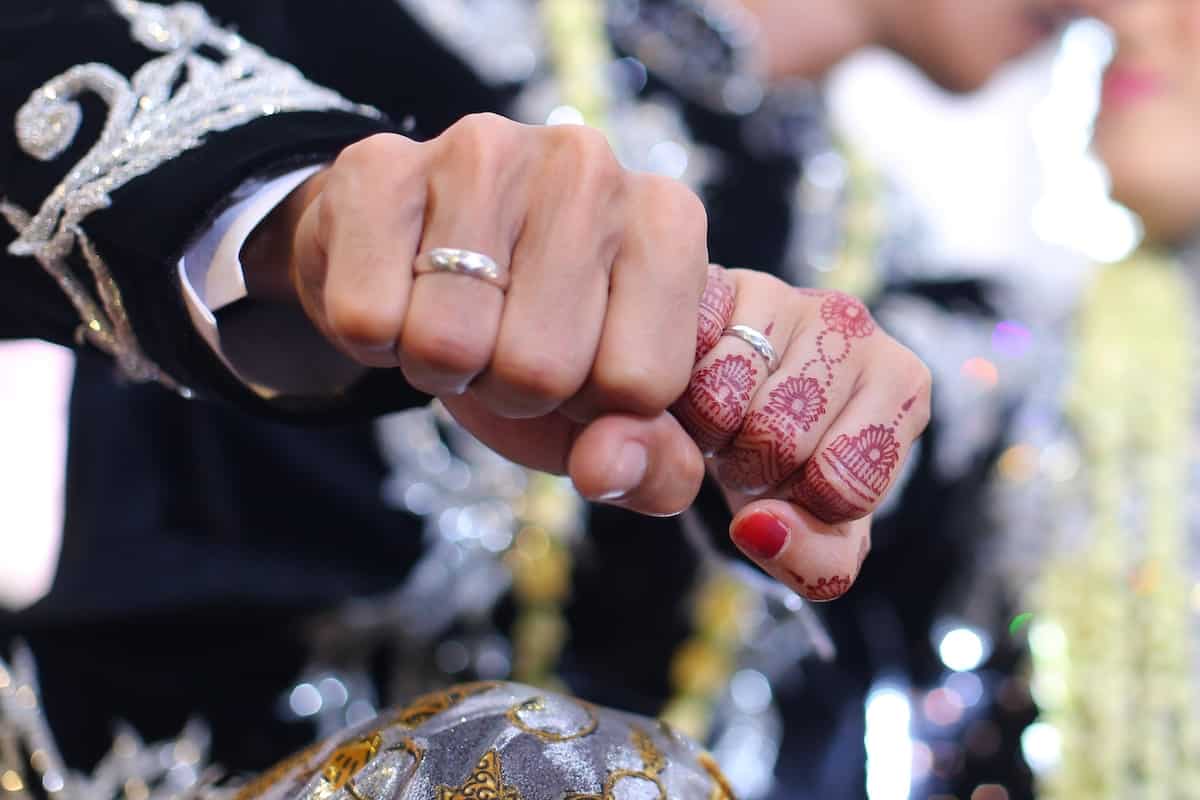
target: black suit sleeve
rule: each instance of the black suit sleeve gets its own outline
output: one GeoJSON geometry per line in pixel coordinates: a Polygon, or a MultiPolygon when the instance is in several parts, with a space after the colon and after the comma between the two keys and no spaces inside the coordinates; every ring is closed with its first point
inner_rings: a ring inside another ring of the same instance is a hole
{"type": "MultiPolygon", "coordinates": [[[[425,402],[395,371],[373,373],[345,392],[334,397],[264,401],[231,374],[195,330],[184,305],[176,264],[187,245],[209,222],[233,191],[248,178],[330,159],[347,144],[390,128],[383,116],[345,100],[336,103],[298,100],[290,106],[258,101],[257,91],[271,91],[269,79],[257,88],[247,82],[244,105],[254,109],[231,125],[214,124],[174,102],[184,129],[198,132],[194,145],[116,184],[107,205],[87,214],[77,226],[93,244],[117,287],[140,353],[174,382],[204,397],[215,398],[267,415],[299,418],[365,416],[425,402]]],[[[155,46],[156,29],[138,31],[135,8],[159,13],[184,7],[88,0],[5,0],[0,6],[0,197],[26,213],[35,214],[86,160],[98,144],[106,123],[120,129],[126,118],[111,112],[115,102],[87,83],[76,97],[83,121],[67,147],[49,159],[30,152],[28,137],[18,137],[18,110],[50,81],[81,65],[104,65],[119,74],[118,85],[130,88],[136,102],[148,102],[134,76],[148,64],[176,54],[218,69],[228,66],[235,54],[199,41],[155,46]]],[[[70,346],[86,340],[85,322],[56,279],[33,257],[9,251],[14,227],[0,220],[0,337],[37,337],[70,346]]],[[[101,296],[77,240],[62,264],[94,300],[101,296]]],[[[187,61],[167,88],[169,101],[175,101],[202,77],[187,61]]],[[[271,60],[263,72],[269,77],[289,67],[247,41],[244,45],[271,60]]],[[[194,4],[190,9],[211,32],[230,19],[211,20],[194,4]]],[[[222,5],[221,13],[258,12],[251,3],[222,5]]],[[[151,134],[166,137],[179,131],[169,123],[151,134]]],[[[280,39],[288,37],[287,19],[280,19],[280,39]]],[[[237,113],[239,109],[228,106],[215,113],[237,113]]],[[[101,169],[119,172],[110,160],[101,169]]],[[[146,142],[131,139],[133,149],[146,142]]]]}

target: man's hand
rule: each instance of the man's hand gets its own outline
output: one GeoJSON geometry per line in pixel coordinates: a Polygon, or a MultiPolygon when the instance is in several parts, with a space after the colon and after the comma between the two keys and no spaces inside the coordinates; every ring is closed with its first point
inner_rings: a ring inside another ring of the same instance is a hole
{"type": "Polygon", "coordinates": [[[513,461],[538,469],[570,473],[585,494],[653,514],[676,513],[691,504],[705,472],[699,451],[667,409],[686,390],[693,363],[698,307],[707,276],[706,215],[698,198],[679,182],[621,169],[602,133],[582,126],[525,126],[489,114],[466,117],[437,138],[422,144],[398,135],[377,135],[346,148],[332,166],[311,178],[282,205],[246,248],[247,280],[253,294],[301,303],[315,327],[352,360],[367,367],[400,368],[413,386],[439,398],[473,434],[513,461]],[[475,277],[443,272],[413,274],[417,256],[437,248],[467,249],[488,255],[512,278],[507,292],[475,277]]]}

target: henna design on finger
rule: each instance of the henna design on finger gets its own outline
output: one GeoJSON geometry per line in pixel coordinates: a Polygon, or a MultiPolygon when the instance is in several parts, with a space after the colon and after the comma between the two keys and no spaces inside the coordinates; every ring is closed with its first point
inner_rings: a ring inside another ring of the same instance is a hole
{"type": "Polygon", "coordinates": [[[898,428],[900,424],[911,409],[917,399],[917,395],[913,395],[904,403],[894,419],[892,425],[893,428],[898,428]]]}
{"type": "Polygon", "coordinates": [[[873,425],[863,429],[856,437],[840,435],[822,455],[823,460],[832,467],[849,487],[870,504],[876,502],[885,492],[893,471],[899,463],[899,444],[891,427],[873,425]]]}
{"type": "Polygon", "coordinates": [[[842,293],[797,289],[801,294],[823,298],[820,313],[825,326],[816,339],[817,355],[802,365],[797,375],[788,378],[771,390],[766,405],[747,417],[735,445],[722,454],[717,473],[724,485],[752,494],[761,493],[800,467],[797,443],[801,433],[809,433],[828,409],[827,390],[832,387],[836,367],[849,357],[855,339],[868,337],[875,331],[875,325],[868,310],[858,299],[842,293]],[[828,347],[831,340],[840,342],[840,347],[833,351],[828,347]]]}
{"type": "Polygon", "coordinates": [[[749,357],[739,355],[730,355],[719,359],[695,374],[678,406],[678,418],[704,453],[712,453],[721,447],[741,428],[757,378],[757,371],[749,357]]]}
{"type": "Polygon", "coordinates": [[[761,492],[780,481],[798,467],[797,441],[801,432],[808,432],[827,411],[828,401],[825,391],[818,381],[812,378],[790,377],[770,391],[768,401],[764,408],[750,414],[738,438],[738,443],[723,454],[717,476],[729,486],[751,493],[761,492]]]}
{"type": "Polygon", "coordinates": [[[831,524],[865,516],[882,498],[899,463],[900,446],[893,427],[874,425],[862,429],[857,436],[841,435],[818,456],[811,458],[805,468],[803,477],[793,489],[793,497],[817,517],[831,524]],[[828,468],[854,496],[849,498],[832,486],[821,465],[828,468]]]}
{"type": "Polygon", "coordinates": [[[834,576],[827,578],[822,577],[811,583],[807,581],[797,573],[790,571],[788,573],[796,583],[797,590],[805,599],[815,602],[827,602],[838,599],[846,594],[854,583],[849,576],[834,576]]]}
{"type": "Polygon", "coordinates": [[[802,477],[793,484],[790,498],[824,522],[833,524],[866,516],[868,510],[848,500],[829,483],[819,466],[815,457],[807,462],[802,477]]]}
{"type": "Polygon", "coordinates": [[[719,268],[710,265],[708,280],[700,300],[695,359],[697,363],[705,355],[717,344],[732,317],[735,301],[734,290],[719,268]]]}

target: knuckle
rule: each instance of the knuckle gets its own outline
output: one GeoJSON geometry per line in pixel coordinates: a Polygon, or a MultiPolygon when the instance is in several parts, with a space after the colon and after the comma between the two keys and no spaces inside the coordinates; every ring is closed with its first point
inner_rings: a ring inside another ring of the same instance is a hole
{"type": "Polygon", "coordinates": [[[871,497],[870,487],[861,487],[854,491],[841,477],[829,478],[819,463],[820,455],[808,459],[801,477],[792,485],[791,498],[819,519],[829,524],[838,524],[866,517],[878,503],[879,497],[871,497]]]}
{"type": "Polygon", "coordinates": [[[463,376],[476,374],[486,367],[490,353],[486,342],[464,332],[433,329],[405,335],[401,345],[401,356],[435,372],[463,376]]]}
{"type": "Polygon", "coordinates": [[[542,402],[558,404],[570,397],[578,390],[582,380],[570,366],[568,360],[555,357],[553,354],[536,352],[526,349],[516,352],[505,353],[494,358],[491,370],[493,378],[509,390],[524,398],[542,402]]]}
{"type": "Polygon", "coordinates": [[[494,114],[475,114],[463,118],[439,137],[438,164],[444,168],[449,168],[456,174],[463,173],[484,179],[498,175],[511,156],[516,135],[516,124],[494,114]]]}
{"type": "Polygon", "coordinates": [[[586,188],[614,192],[624,185],[627,174],[618,161],[604,134],[594,128],[583,126],[555,126],[552,131],[554,149],[560,158],[566,160],[570,166],[571,179],[586,188]]]}
{"type": "Polygon", "coordinates": [[[513,151],[521,126],[496,114],[482,113],[465,116],[447,129],[438,140],[442,148],[442,154],[445,159],[474,170],[497,166],[505,162],[513,151]]]}
{"type": "Polygon", "coordinates": [[[491,141],[509,136],[520,125],[498,114],[485,112],[466,115],[460,119],[445,131],[442,138],[474,143],[491,141]]]}
{"type": "MultiPolygon", "coordinates": [[[[661,175],[644,175],[640,177],[643,202],[663,218],[671,221],[672,228],[679,232],[679,236],[689,240],[706,241],[708,222],[707,213],[699,196],[684,184],[676,180],[661,175]]],[[[707,274],[707,258],[703,264],[707,274]]]]}
{"type": "Polygon", "coordinates": [[[367,137],[344,148],[335,159],[334,168],[355,172],[366,170],[376,170],[381,163],[389,163],[399,152],[407,150],[415,144],[410,140],[397,134],[379,133],[367,137]]]}
{"type": "Polygon", "coordinates": [[[351,346],[379,347],[386,346],[395,341],[399,324],[393,308],[363,295],[327,290],[324,304],[327,327],[334,336],[351,346]]]}
{"type": "Polygon", "coordinates": [[[617,410],[642,415],[655,415],[665,410],[681,396],[686,388],[690,373],[688,369],[671,370],[634,357],[626,357],[618,359],[607,359],[596,366],[592,378],[594,387],[602,405],[607,410],[617,410]]]}

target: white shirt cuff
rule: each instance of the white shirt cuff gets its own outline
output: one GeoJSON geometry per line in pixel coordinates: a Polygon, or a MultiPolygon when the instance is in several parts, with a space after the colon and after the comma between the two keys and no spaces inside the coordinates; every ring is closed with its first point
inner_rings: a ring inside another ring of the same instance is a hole
{"type": "Polygon", "coordinates": [[[297,187],[325,165],[315,165],[293,171],[272,179],[253,179],[243,184],[234,192],[229,207],[219,214],[210,227],[185,252],[178,265],[180,283],[188,313],[197,330],[231,371],[260,395],[273,397],[277,392],[246,380],[224,355],[215,313],[247,296],[246,282],[240,258],[242,247],[256,227],[297,187]]]}

